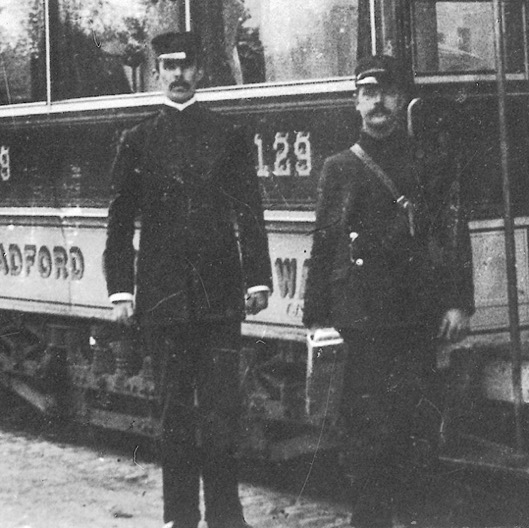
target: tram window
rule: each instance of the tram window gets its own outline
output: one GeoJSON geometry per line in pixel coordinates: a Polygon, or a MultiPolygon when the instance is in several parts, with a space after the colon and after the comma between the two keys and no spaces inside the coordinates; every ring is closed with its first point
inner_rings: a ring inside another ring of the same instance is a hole
{"type": "Polygon", "coordinates": [[[0,65],[3,78],[0,84],[0,104],[46,101],[50,96],[53,101],[88,97],[157,91],[158,86],[152,73],[155,63],[149,43],[153,36],[164,31],[184,31],[189,24],[202,35],[204,51],[206,76],[201,88],[262,83],[281,83],[353,76],[358,49],[365,49],[369,35],[369,22],[365,6],[358,0],[212,0],[198,2],[179,0],[0,0],[0,65]],[[46,39],[46,24],[50,29],[46,39]]]}
{"type": "Polygon", "coordinates": [[[44,11],[42,2],[38,0],[0,0],[0,105],[46,100],[46,93],[44,36],[44,11]]]}
{"type": "Polygon", "coordinates": [[[0,180],[0,207],[107,207],[111,193],[108,175],[121,131],[116,124],[98,123],[88,126],[55,126],[51,130],[45,127],[34,127],[28,130],[2,130],[0,153],[3,171],[0,180]]]}
{"type": "Polygon", "coordinates": [[[234,84],[269,83],[319,79],[352,75],[357,54],[358,28],[358,0],[218,0],[213,2],[199,3],[194,17],[205,40],[209,74],[208,81],[210,86],[234,84]],[[212,16],[213,4],[217,4],[218,16],[212,16]],[[223,46],[219,46],[218,35],[222,35],[223,46]]]}
{"type": "MultiPolygon", "coordinates": [[[[202,2],[189,2],[192,27],[201,34],[204,50],[206,76],[201,87],[215,87],[259,83],[270,83],[319,79],[352,75],[357,55],[358,0],[217,0],[202,2]]],[[[50,25],[52,30],[51,61],[52,98],[56,100],[99,95],[107,95],[159,90],[153,77],[154,59],[148,43],[154,35],[167,30],[184,30],[186,26],[186,0],[56,0],[50,3],[50,25]]]]}
{"type": "Polygon", "coordinates": [[[141,90],[142,86],[141,66],[145,59],[145,27],[147,6],[150,2],[146,0],[55,0],[49,2],[51,62],[51,75],[52,95],[53,100],[81,97],[122,94],[141,90]]]}
{"type": "MultiPolygon", "coordinates": [[[[415,70],[419,74],[450,74],[493,71],[495,67],[493,4],[489,1],[425,1],[414,1],[415,70]]],[[[524,72],[523,21],[522,2],[506,2],[505,6],[507,62],[508,73],[524,72]]]]}

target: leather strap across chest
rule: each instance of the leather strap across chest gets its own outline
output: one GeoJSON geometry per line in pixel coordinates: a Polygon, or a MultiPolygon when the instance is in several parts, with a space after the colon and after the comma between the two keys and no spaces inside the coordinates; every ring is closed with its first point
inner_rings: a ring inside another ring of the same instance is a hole
{"type": "Polygon", "coordinates": [[[407,215],[410,233],[411,237],[415,235],[414,205],[404,194],[400,193],[391,178],[386,173],[365,151],[357,142],[350,149],[381,182],[389,190],[397,204],[404,210],[407,215]]]}

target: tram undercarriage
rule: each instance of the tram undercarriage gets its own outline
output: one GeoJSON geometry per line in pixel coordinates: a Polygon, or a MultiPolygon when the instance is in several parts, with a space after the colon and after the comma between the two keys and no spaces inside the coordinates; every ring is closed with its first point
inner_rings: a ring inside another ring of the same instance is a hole
{"type": "MultiPolygon", "coordinates": [[[[0,320],[0,384],[52,418],[73,421],[81,424],[155,439],[160,432],[156,414],[154,377],[150,358],[143,356],[139,338],[131,331],[117,333],[110,323],[7,312],[2,312],[0,320]]],[[[241,422],[240,456],[280,461],[325,450],[339,451],[339,413],[345,350],[339,345],[311,349],[300,343],[265,342],[245,337],[245,345],[241,351],[240,370],[244,410],[241,422]]],[[[443,376],[444,395],[439,434],[441,460],[529,477],[529,456],[520,453],[512,443],[513,433],[512,393],[508,346],[483,348],[457,348],[440,352],[438,363],[443,376]]],[[[524,408],[524,421],[529,417],[528,409],[524,408]]],[[[524,352],[529,356],[529,344],[524,352]]]]}
{"type": "MultiPolygon", "coordinates": [[[[3,312],[0,321],[0,384],[14,392],[42,412],[58,418],[71,420],[87,425],[155,438],[159,433],[159,424],[156,415],[154,376],[150,358],[143,355],[140,338],[133,330],[118,331],[108,323],[3,312]]],[[[247,338],[241,353],[240,370],[244,410],[242,424],[241,454],[276,459],[291,458],[305,453],[336,446],[325,433],[336,422],[343,369],[343,350],[331,350],[316,359],[307,376],[306,348],[295,343],[263,343],[247,338]]]]}

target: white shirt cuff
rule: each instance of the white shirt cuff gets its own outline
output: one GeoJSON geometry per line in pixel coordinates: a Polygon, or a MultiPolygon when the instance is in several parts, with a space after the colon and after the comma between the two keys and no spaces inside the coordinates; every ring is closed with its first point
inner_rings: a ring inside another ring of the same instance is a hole
{"type": "Polygon", "coordinates": [[[260,292],[266,292],[270,293],[270,289],[268,286],[262,285],[257,285],[259,286],[254,286],[247,289],[247,294],[250,294],[260,292]]]}
{"type": "Polygon", "coordinates": [[[131,301],[131,303],[134,299],[134,295],[128,292],[118,292],[120,293],[116,293],[109,296],[109,302],[114,303],[122,301],[131,301]]]}
{"type": "MultiPolygon", "coordinates": [[[[123,301],[133,301],[134,297],[131,293],[125,292],[119,292],[121,293],[116,293],[109,296],[109,301],[112,303],[123,301]]],[[[259,286],[255,286],[248,288],[247,293],[250,294],[259,292],[263,291],[264,292],[270,292],[270,287],[263,285],[259,286]]]]}

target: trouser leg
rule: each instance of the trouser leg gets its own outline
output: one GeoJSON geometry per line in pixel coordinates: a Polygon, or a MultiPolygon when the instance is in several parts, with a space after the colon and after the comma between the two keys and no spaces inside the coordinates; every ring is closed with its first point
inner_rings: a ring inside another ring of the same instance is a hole
{"type": "Polygon", "coordinates": [[[200,473],[200,455],[196,440],[196,430],[197,422],[194,401],[196,366],[193,350],[192,338],[186,328],[159,328],[149,332],[148,339],[151,353],[154,358],[162,434],[160,441],[160,460],[162,468],[163,499],[164,509],[164,522],[174,521],[177,528],[195,528],[200,520],[199,497],[200,473]]]}
{"type": "Polygon", "coordinates": [[[388,528],[391,524],[391,495],[390,491],[391,473],[387,464],[391,457],[389,424],[379,395],[382,374],[377,367],[378,358],[374,356],[374,343],[369,336],[362,333],[346,333],[345,336],[349,352],[346,367],[342,410],[347,469],[352,481],[352,524],[357,528],[377,527],[388,528]]]}
{"type": "Polygon", "coordinates": [[[240,324],[227,323],[207,326],[203,331],[202,358],[199,370],[198,397],[201,421],[200,427],[203,457],[202,470],[206,518],[209,528],[233,528],[243,523],[242,508],[239,497],[237,467],[235,455],[241,402],[240,397],[239,376],[240,324]]]}
{"type": "Polygon", "coordinates": [[[401,337],[404,341],[402,348],[405,352],[403,359],[397,364],[395,377],[401,381],[399,390],[395,390],[395,397],[390,411],[394,417],[396,437],[399,441],[395,446],[396,485],[394,493],[395,509],[405,516],[415,516],[427,499],[434,468],[438,459],[438,450],[439,434],[442,418],[442,406],[438,374],[436,370],[436,359],[431,335],[423,329],[413,329],[401,337]]]}
{"type": "Polygon", "coordinates": [[[395,503],[409,495],[415,476],[414,444],[418,441],[418,436],[430,435],[431,428],[428,417],[417,422],[417,411],[431,404],[427,395],[429,374],[432,369],[427,333],[413,329],[394,331],[380,329],[376,333],[354,332],[343,332],[349,348],[349,355],[344,388],[343,414],[350,471],[353,477],[353,525],[391,527],[391,518],[395,503]]]}

